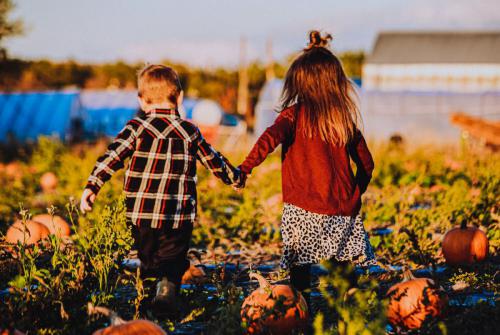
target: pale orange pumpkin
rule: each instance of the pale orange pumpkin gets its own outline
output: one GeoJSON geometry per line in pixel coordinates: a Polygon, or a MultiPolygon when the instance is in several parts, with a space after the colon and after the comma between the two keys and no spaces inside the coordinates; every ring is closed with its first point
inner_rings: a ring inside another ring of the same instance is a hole
{"type": "Polygon", "coordinates": [[[392,325],[408,329],[415,329],[420,328],[424,321],[428,318],[438,317],[442,315],[445,307],[447,304],[447,299],[442,290],[436,286],[433,280],[428,278],[415,278],[409,270],[404,273],[404,280],[401,282],[392,286],[387,293],[390,299],[387,311],[387,318],[392,325]]]}
{"type": "Polygon", "coordinates": [[[182,277],[182,284],[195,284],[202,283],[207,280],[205,271],[201,267],[197,267],[192,264],[190,264],[190,266],[187,271],[186,271],[182,277]]]}
{"type": "Polygon", "coordinates": [[[454,228],[447,232],[444,237],[442,243],[442,251],[446,261],[450,265],[470,264],[482,261],[488,256],[489,242],[485,233],[477,227],[468,227],[464,221],[460,227],[454,228]]]}
{"type": "Polygon", "coordinates": [[[8,164],[4,166],[3,172],[9,177],[13,179],[17,180],[21,179],[23,175],[23,171],[22,166],[20,163],[15,161],[15,162],[8,163],[8,164]]]}
{"type": "Polygon", "coordinates": [[[40,185],[42,189],[43,192],[48,193],[53,192],[57,187],[58,183],[58,179],[56,175],[52,172],[45,172],[40,178],[40,185]]]}
{"type": "Polygon", "coordinates": [[[15,244],[18,242],[24,243],[28,245],[34,244],[46,238],[50,233],[47,227],[40,223],[35,221],[29,220],[24,223],[22,221],[18,220],[8,229],[5,238],[6,242],[15,244]]]}
{"type": "Polygon", "coordinates": [[[69,236],[71,232],[69,224],[61,217],[56,215],[53,216],[49,214],[41,214],[33,216],[32,220],[40,223],[47,227],[51,234],[53,234],[59,237],[69,236]]]}
{"type": "Polygon", "coordinates": [[[167,333],[159,326],[151,321],[140,319],[138,320],[126,321],[120,318],[115,312],[103,307],[94,306],[90,302],[88,305],[88,315],[97,314],[101,314],[109,318],[111,325],[105,328],[95,331],[92,335],[141,335],[145,334],[152,335],[166,335],[167,333]]]}
{"type": "Polygon", "coordinates": [[[259,283],[259,288],[252,292],[243,302],[241,313],[242,321],[248,326],[247,330],[249,334],[257,334],[267,332],[274,334],[289,334],[294,330],[301,330],[307,325],[308,315],[307,303],[301,294],[290,286],[286,285],[271,285],[262,275],[255,273],[250,273],[250,278],[257,279],[259,283]]]}

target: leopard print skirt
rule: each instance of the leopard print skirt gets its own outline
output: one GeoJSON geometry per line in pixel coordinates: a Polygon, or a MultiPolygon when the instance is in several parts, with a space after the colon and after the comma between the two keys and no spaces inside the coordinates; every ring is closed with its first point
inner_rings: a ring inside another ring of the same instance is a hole
{"type": "Polygon", "coordinates": [[[333,258],[338,261],[348,261],[363,267],[376,264],[375,256],[360,215],[355,216],[332,216],[310,212],[291,204],[285,203],[282,219],[281,230],[283,241],[283,254],[281,262],[281,266],[286,269],[295,264],[314,264],[333,258]]]}

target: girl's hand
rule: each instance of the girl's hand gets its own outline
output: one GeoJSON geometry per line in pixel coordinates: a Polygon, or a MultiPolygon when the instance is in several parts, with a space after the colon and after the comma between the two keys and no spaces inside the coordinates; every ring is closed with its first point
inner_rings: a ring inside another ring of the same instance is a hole
{"type": "Polygon", "coordinates": [[[93,191],[88,188],[86,188],[83,192],[81,199],[80,206],[80,211],[84,214],[91,211],[92,210],[92,206],[95,200],[96,196],[96,195],[93,191]]]}

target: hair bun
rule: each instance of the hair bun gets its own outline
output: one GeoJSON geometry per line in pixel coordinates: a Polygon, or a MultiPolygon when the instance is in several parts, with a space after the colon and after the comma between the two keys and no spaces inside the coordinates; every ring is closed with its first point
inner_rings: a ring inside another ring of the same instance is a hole
{"type": "Polygon", "coordinates": [[[322,36],[320,32],[316,30],[313,30],[309,32],[309,43],[307,47],[306,46],[306,50],[309,50],[315,47],[328,47],[331,40],[332,40],[332,36],[331,35],[327,33],[323,36],[322,36]]]}

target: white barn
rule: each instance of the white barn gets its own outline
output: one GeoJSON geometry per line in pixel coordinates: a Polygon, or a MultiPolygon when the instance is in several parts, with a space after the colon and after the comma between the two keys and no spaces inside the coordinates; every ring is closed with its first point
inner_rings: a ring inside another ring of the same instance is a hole
{"type": "Polygon", "coordinates": [[[495,32],[384,32],[379,34],[372,51],[368,57],[363,68],[363,89],[368,90],[393,91],[434,91],[457,92],[500,92],[500,31],[495,32]]]}

